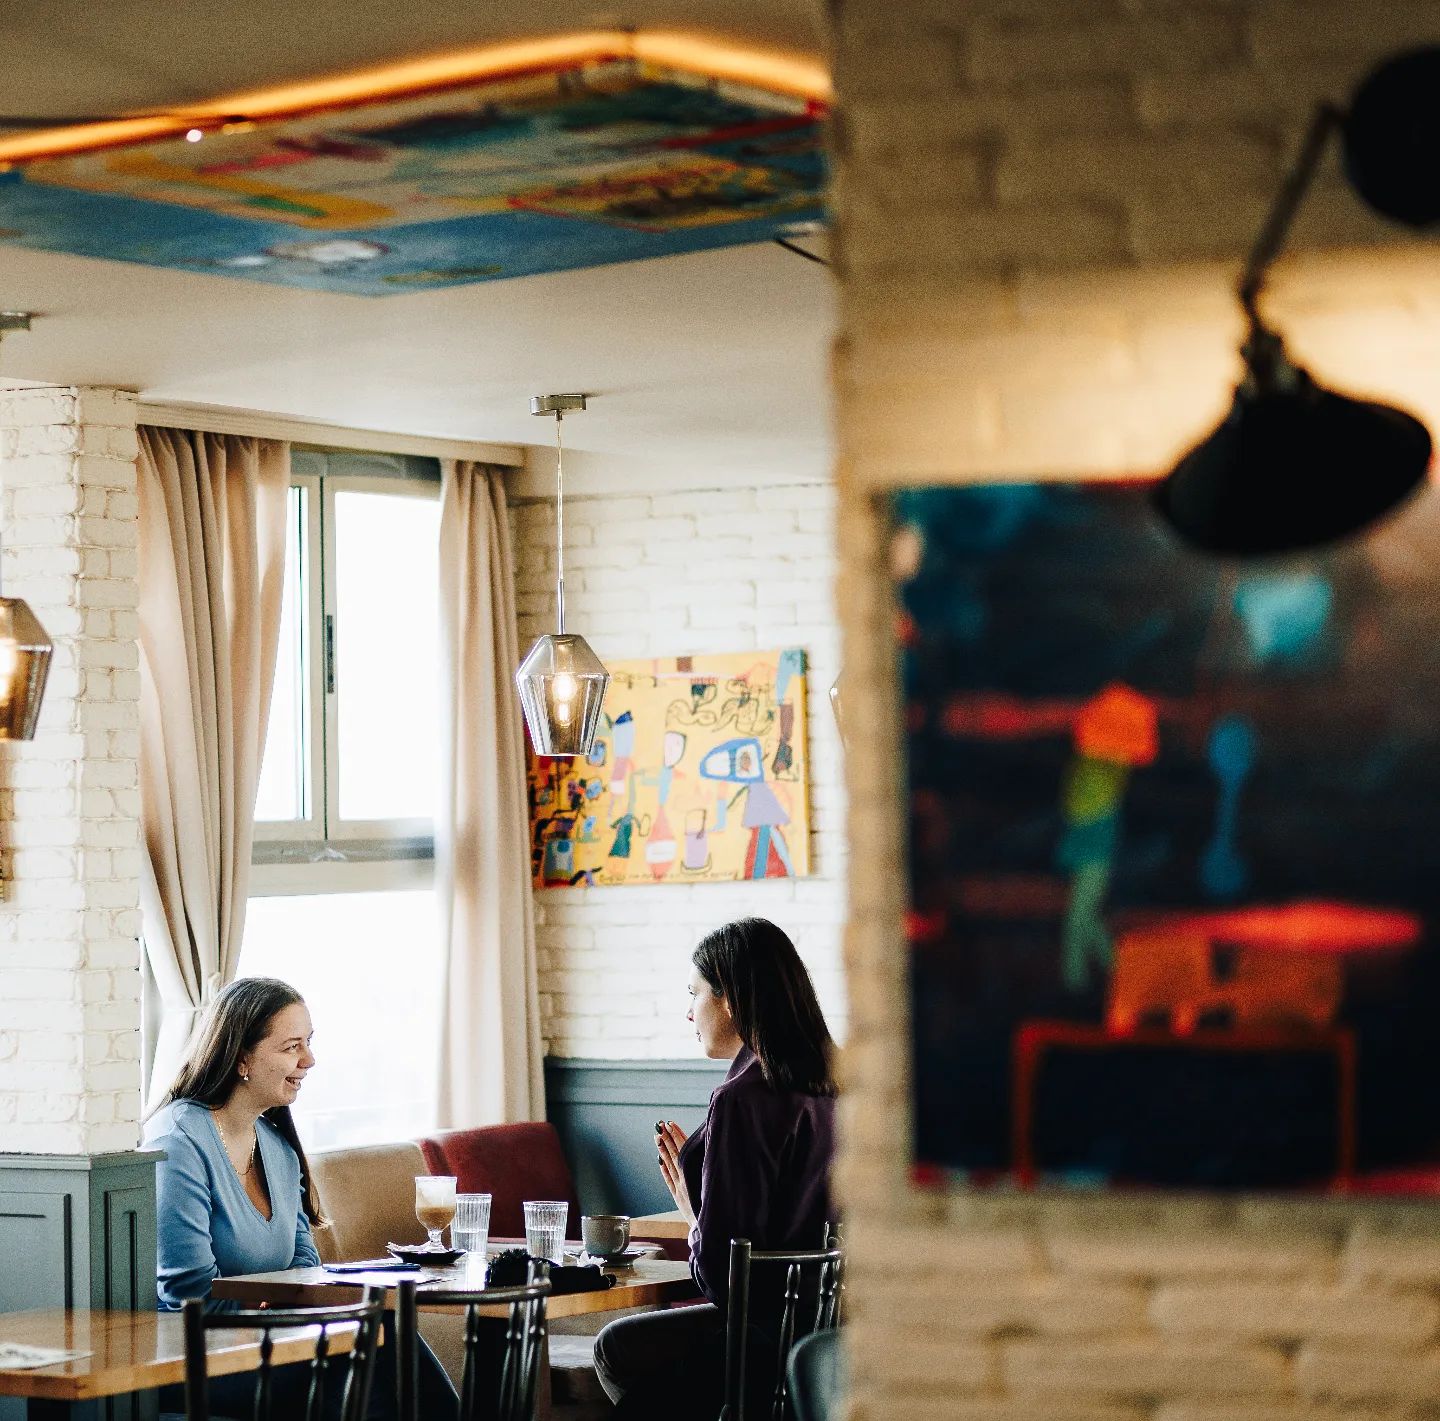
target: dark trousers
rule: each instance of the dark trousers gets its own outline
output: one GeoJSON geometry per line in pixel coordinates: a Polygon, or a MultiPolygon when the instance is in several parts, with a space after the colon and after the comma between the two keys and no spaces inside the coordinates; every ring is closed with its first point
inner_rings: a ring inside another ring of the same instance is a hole
{"type": "Polygon", "coordinates": [[[595,1359],[598,1378],[610,1399],[616,1403],[615,1421],[716,1421],[724,1399],[725,1317],[715,1305],[701,1304],[619,1319],[605,1326],[596,1338],[595,1359]]]}
{"type": "MultiPolygon", "coordinates": [[[[458,1396],[443,1367],[421,1338],[417,1360],[419,1388],[419,1413],[423,1421],[458,1421],[458,1396]]],[[[248,1421],[255,1409],[256,1373],[245,1372],[210,1379],[207,1389],[213,1421],[248,1421]]],[[[291,1421],[304,1416],[312,1372],[310,1363],[301,1362],[275,1368],[272,1374],[272,1416],[275,1421],[291,1421]]],[[[394,1421],[398,1414],[395,1348],[389,1340],[377,1350],[372,1374],[367,1421],[394,1421]]],[[[348,1366],[347,1353],[334,1356],[327,1377],[325,1417],[338,1418],[348,1366]]],[[[159,1408],[162,1413],[184,1413],[184,1387],[178,1384],[160,1389],[159,1408]]],[[[386,1339],[394,1338],[395,1314],[386,1312],[383,1326],[386,1339]]]]}

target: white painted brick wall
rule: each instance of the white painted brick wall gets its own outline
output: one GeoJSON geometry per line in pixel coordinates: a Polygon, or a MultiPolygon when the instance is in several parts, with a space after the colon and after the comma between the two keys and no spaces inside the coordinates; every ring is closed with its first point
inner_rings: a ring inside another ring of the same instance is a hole
{"type": "Polygon", "coordinates": [[[0,859],[10,892],[0,907],[0,1152],[93,1153],[132,1149],[138,1141],[140,1062],[138,655],[134,398],[126,393],[95,389],[0,390],[0,541],[4,591],[26,599],[56,645],[37,734],[33,742],[0,745],[0,859]]]}
{"type": "MultiPolygon", "coordinates": [[[[843,1034],[845,1006],[840,964],[845,868],[840,747],[827,693],[838,672],[838,636],[832,590],[835,568],[832,488],[815,484],[758,488],[737,483],[735,487],[640,496],[566,498],[566,625],[583,633],[603,659],[728,652],[799,645],[808,652],[812,875],[801,880],[740,884],[686,884],[543,891],[536,894],[542,1025],[550,1054],[569,1057],[683,1058],[697,1055],[697,1044],[685,1018],[690,950],[705,932],[733,918],[752,914],[771,918],[791,934],[811,972],[833,1031],[843,1034]]],[[[513,504],[520,647],[553,626],[555,569],[553,501],[524,499],[513,504]]]]}
{"type": "MultiPolygon", "coordinates": [[[[873,495],[898,484],[1157,472],[1206,429],[1228,402],[1241,326],[1230,288],[1316,99],[1342,99],[1376,60],[1410,43],[1440,41],[1440,12],[1431,0],[969,0],[832,0],[841,117],[833,136],[840,320],[835,359],[843,642],[848,706],[868,731],[867,754],[847,764],[850,916],[844,950],[851,1004],[840,1178],[851,1248],[851,1417],[864,1421],[1419,1421],[1440,1410],[1440,1218],[1425,1204],[1063,1195],[1004,1196],[910,1185],[907,1050],[897,738],[883,544],[873,495]]],[[[1440,429],[1440,267],[1434,252],[1366,212],[1330,160],[1310,196],[1266,300],[1297,357],[1328,382],[1398,402],[1440,429]]]]}

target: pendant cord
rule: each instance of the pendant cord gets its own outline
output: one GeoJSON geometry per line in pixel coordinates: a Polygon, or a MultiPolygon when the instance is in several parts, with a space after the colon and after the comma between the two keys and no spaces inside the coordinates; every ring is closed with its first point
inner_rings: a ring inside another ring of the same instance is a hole
{"type": "Polygon", "coordinates": [[[556,409],[556,437],[557,455],[556,488],[557,566],[557,633],[563,635],[565,631],[564,571],[563,442],[561,430],[562,412],[556,409]]]}

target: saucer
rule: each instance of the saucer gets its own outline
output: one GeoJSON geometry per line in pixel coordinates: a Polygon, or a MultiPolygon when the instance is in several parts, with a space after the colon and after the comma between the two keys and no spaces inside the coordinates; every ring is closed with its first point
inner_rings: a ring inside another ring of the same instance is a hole
{"type": "Polygon", "coordinates": [[[455,1263],[464,1256],[466,1251],[462,1249],[431,1249],[424,1245],[406,1245],[387,1242],[386,1248],[391,1255],[405,1262],[430,1267],[446,1267],[455,1263]]]}

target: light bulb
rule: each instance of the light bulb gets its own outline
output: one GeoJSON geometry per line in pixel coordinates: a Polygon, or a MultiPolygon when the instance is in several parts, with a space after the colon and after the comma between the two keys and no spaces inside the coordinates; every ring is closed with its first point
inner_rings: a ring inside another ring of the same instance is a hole
{"type": "Polygon", "coordinates": [[[203,130],[196,128],[190,128],[185,134],[186,141],[192,143],[197,143],[203,139],[204,135],[203,130]]]}
{"type": "Polygon", "coordinates": [[[11,692],[11,684],[18,666],[18,648],[14,639],[0,638],[0,701],[8,700],[11,692]]]}
{"type": "Polygon", "coordinates": [[[568,725],[572,717],[572,709],[571,702],[564,700],[556,700],[554,707],[554,714],[557,724],[568,725]]]}
{"type": "Polygon", "coordinates": [[[577,684],[574,676],[568,672],[559,672],[554,677],[552,683],[553,693],[557,700],[564,701],[569,701],[574,698],[577,690],[577,684]]]}

